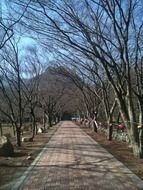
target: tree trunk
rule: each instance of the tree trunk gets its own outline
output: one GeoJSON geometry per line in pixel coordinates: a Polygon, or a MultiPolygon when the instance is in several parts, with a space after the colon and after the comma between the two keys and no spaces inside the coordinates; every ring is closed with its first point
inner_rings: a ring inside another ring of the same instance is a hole
{"type": "Polygon", "coordinates": [[[0,126],[1,136],[3,136],[2,124],[0,122],[0,126]]]}
{"type": "Polygon", "coordinates": [[[132,143],[133,153],[136,158],[140,158],[140,153],[139,144],[136,142],[134,142],[132,143]]]}
{"type": "Polygon", "coordinates": [[[108,140],[111,141],[112,141],[112,137],[113,129],[113,124],[109,124],[108,129],[109,127],[108,132],[108,140]]]}
{"type": "Polygon", "coordinates": [[[137,130],[136,121],[135,123],[136,119],[134,117],[133,108],[131,104],[130,100],[126,100],[128,101],[128,106],[127,108],[125,100],[122,99],[119,95],[118,93],[118,104],[119,106],[122,119],[124,122],[126,126],[127,131],[130,143],[131,143],[133,149],[133,153],[135,157],[139,158],[140,157],[139,140],[139,135],[137,130]]]}
{"type": "Polygon", "coordinates": [[[34,141],[33,140],[35,136],[36,133],[37,135],[36,122],[35,115],[33,110],[31,111],[32,121],[32,138],[31,136],[30,141],[34,141]]]}
{"type": "Polygon", "coordinates": [[[21,128],[18,126],[16,126],[16,132],[17,146],[20,147],[21,145],[21,128]]]}
{"type": "Polygon", "coordinates": [[[49,116],[49,126],[52,127],[52,118],[53,117],[49,116]]]}
{"type": "Polygon", "coordinates": [[[14,122],[12,122],[13,133],[15,137],[16,134],[16,128],[14,122]]]}
{"type": "Polygon", "coordinates": [[[45,131],[46,125],[46,121],[45,112],[43,115],[43,127],[45,131]]]}
{"type": "Polygon", "coordinates": [[[33,117],[32,130],[32,139],[34,139],[36,132],[36,126],[35,117],[33,117]]]}
{"type": "Polygon", "coordinates": [[[142,97],[141,97],[138,102],[139,102],[139,111],[140,109],[139,113],[140,111],[139,118],[138,132],[139,134],[139,144],[140,154],[140,158],[143,158],[143,101],[142,97]]]}
{"type": "Polygon", "coordinates": [[[139,133],[139,146],[140,158],[143,158],[143,125],[142,127],[138,129],[139,133]]]}
{"type": "Polygon", "coordinates": [[[117,118],[116,119],[116,123],[119,123],[120,121],[121,113],[119,111],[117,118]]]}
{"type": "Polygon", "coordinates": [[[108,140],[111,141],[112,141],[113,127],[113,114],[115,109],[117,105],[117,103],[116,98],[111,108],[110,107],[110,111],[108,117],[108,140]]]}

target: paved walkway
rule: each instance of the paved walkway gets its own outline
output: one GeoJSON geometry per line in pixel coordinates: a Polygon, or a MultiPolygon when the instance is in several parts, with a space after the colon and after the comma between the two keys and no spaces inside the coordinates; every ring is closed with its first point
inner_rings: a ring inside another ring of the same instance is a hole
{"type": "Polygon", "coordinates": [[[66,120],[56,132],[47,145],[40,158],[23,183],[20,190],[134,190],[143,189],[143,182],[137,177],[133,174],[110,154],[98,144],[95,142],[87,135],[76,125],[66,120]]]}

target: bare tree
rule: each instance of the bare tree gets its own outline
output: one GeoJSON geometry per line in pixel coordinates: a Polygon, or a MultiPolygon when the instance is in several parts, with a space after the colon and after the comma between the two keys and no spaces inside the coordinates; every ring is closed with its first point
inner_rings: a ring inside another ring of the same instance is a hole
{"type": "Polygon", "coordinates": [[[20,59],[19,50],[18,45],[14,40],[10,39],[9,44],[7,44],[5,48],[4,47],[1,56],[1,68],[0,66],[1,75],[0,86],[2,98],[3,104],[5,107],[1,106],[0,109],[1,112],[6,115],[9,120],[10,120],[12,124],[16,129],[17,145],[21,147],[21,139],[20,137],[23,120],[24,109],[26,104],[25,103],[23,96],[22,81],[21,77],[22,67],[20,59]]]}
{"type": "Polygon", "coordinates": [[[25,4],[25,6],[21,9],[19,10],[21,11],[17,13],[19,14],[15,14],[15,9],[18,9],[18,7],[14,6],[14,2],[10,1],[12,2],[6,1],[0,2],[0,27],[1,31],[0,38],[0,49],[3,48],[6,43],[14,36],[15,30],[16,27],[18,23],[19,23],[26,12],[29,5],[31,1],[32,0],[28,0],[25,4]]]}
{"type": "Polygon", "coordinates": [[[41,80],[39,90],[40,102],[40,106],[43,110],[46,117],[47,117],[49,126],[51,127],[54,120],[54,119],[58,113],[56,112],[61,110],[57,107],[59,107],[59,102],[64,93],[64,87],[59,79],[51,73],[50,68],[46,70],[41,77],[41,80]]]}
{"type": "Polygon", "coordinates": [[[29,47],[31,48],[27,48],[26,53],[25,60],[24,58],[25,66],[24,73],[26,81],[25,83],[23,80],[24,92],[27,103],[27,112],[28,112],[32,122],[32,136],[29,141],[33,141],[36,133],[37,135],[36,120],[36,110],[38,107],[40,99],[39,96],[39,90],[40,80],[43,69],[44,63],[41,63],[40,56],[38,50],[37,51],[36,47],[29,47]]]}
{"type": "Polygon", "coordinates": [[[91,60],[95,66],[104,69],[104,73],[112,86],[122,118],[127,127],[128,134],[132,144],[134,155],[138,157],[143,157],[142,142],[142,126],[143,122],[142,101],[142,42],[143,22],[137,15],[140,11],[140,18],[142,13],[139,8],[143,6],[142,1],[131,0],[133,1],[113,0],[109,1],[105,0],[84,0],[80,2],[76,0],[70,1],[62,0],[49,2],[37,0],[38,1],[32,3],[28,10],[27,14],[31,15],[29,22],[33,23],[29,27],[26,22],[23,22],[24,25],[36,32],[38,32],[41,42],[44,35],[44,40],[43,45],[51,44],[52,42],[53,49],[60,49],[61,52],[67,52],[67,55],[71,56],[68,52],[77,52],[84,56],[87,60],[91,60]],[[140,127],[140,136],[137,128],[138,124],[140,127]],[[44,23],[43,18],[45,18],[44,23]]]}
{"type": "Polygon", "coordinates": [[[102,66],[108,79],[112,85],[121,113],[123,119],[126,124],[129,136],[133,146],[134,154],[137,156],[142,156],[142,152],[139,147],[140,141],[136,124],[138,116],[135,113],[133,99],[134,95],[137,97],[133,90],[131,70],[133,70],[134,61],[136,57],[136,64],[138,65],[141,59],[141,52],[139,52],[142,43],[140,38],[142,34],[142,22],[134,18],[141,2],[133,1],[129,1],[126,3],[122,1],[113,0],[109,2],[104,0],[98,1],[89,1],[85,0],[80,3],[79,1],[72,1],[74,2],[64,1],[52,2],[49,4],[44,3],[46,2],[38,1],[40,8],[39,14],[41,15],[41,8],[46,19],[46,30],[42,30],[42,28],[35,29],[43,33],[49,41],[55,40],[55,48],[60,46],[60,48],[69,49],[69,48],[78,51],[87,57],[87,59],[92,59],[95,65],[102,66]],[[137,38],[133,31],[139,31],[137,38]],[[81,6],[83,7],[81,12],[81,6]]]}
{"type": "MultiPolygon", "coordinates": [[[[95,112],[96,114],[96,121],[98,120],[97,116],[98,114],[99,116],[98,111],[102,103],[104,106],[104,121],[106,117],[107,119],[108,124],[112,124],[113,114],[116,106],[116,102],[112,88],[107,79],[104,75],[101,69],[98,68],[90,62],[88,64],[85,58],[80,59],[80,58],[76,57],[76,53],[75,53],[73,58],[66,55],[60,53],[60,60],[56,61],[56,64],[58,64],[57,68],[57,72],[71,79],[74,84],[79,88],[83,95],[84,101],[86,105],[88,111],[86,116],[90,118],[90,117],[95,119],[95,112]]],[[[111,136],[110,134],[109,132],[109,136],[111,136]]]]}
{"type": "Polygon", "coordinates": [[[33,131],[35,131],[35,108],[38,103],[38,91],[39,77],[42,70],[42,65],[38,59],[37,56],[38,56],[35,51],[35,57],[32,57],[32,52],[28,50],[26,56],[30,55],[27,60],[25,60],[23,55],[20,50],[19,39],[17,43],[15,39],[10,39],[9,43],[3,48],[1,55],[1,61],[0,72],[1,76],[0,80],[1,100],[0,112],[3,113],[16,129],[17,145],[21,147],[21,128],[22,128],[25,117],[25,110],[29,109],[32,116],[33,124],[33,131]],[[29,54],[28,51],[30,52],[29,54]]]}

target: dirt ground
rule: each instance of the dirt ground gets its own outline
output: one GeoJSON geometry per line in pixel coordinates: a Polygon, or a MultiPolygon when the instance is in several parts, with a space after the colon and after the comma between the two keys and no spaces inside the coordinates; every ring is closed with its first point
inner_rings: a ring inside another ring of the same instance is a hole
{"type": "MultiPolygon", "coordinates": [[[[12,187],[15,183],[18,178],[23,174],[33,161],[44,146],[50,139],[58,127],[59,126],[54,126],[48,131],[44,133],[36,135],[34,142],[26,142],[22,143],[22,147],[20,148],[16,147],[14,138],[12,143],[14,144],[15,152],[15,156],[10,158],[2,157],[0,157],[0,190],[7,189],[11,189],[8,187],[12,187]],[[29,154],[32,154],[31,159],[27,159],[29,154]]],[[[105,135],[100,133],[96,133],[94,132],[90,129],[86,127],[81,126],[82,129],[90,136],[94,139],[112,154],[119,160],[122,162],[131,170],[137,175],[141,178],[143,179],[143,159],[134,159],[132,151],[130,147],[125,143],[113,140],[114,141],[109,141],[107,140],[105,135]]]]}
{"type": "MultiPolygon", "coordinates": [[[[16,182],[19,177],[23,174],[34,160],[39,153],[47,142],[49,141],[51,137],[54,133],[58,127],[59,126],[54,126],[47,130],[46,129],[45,133],[43,133],[36,135],[33,142],[22,142],[22,146],[17,148],[15,138],[12,138],[11,141],[14,146],[14,149],[15,153],[14,157],[4,157],[0,156],[0,190],[7,190],[11,189],[16,182]],[[30,158],[27,157],[30,155],[30,158]]],[[[27,137],[31,134],[27,133],[23,135],[27,137]]]]}
{"type": "Polygon", "coordinates": [[[80,126],[87,134],[95,140],[101,145],[109,152],[113,155],[119,160],[128,168],[134,173],[142,179],[143,179],[143,159],[140,159],[134,158],[132,151],[132,148],[128,147],[130,146],[124,142],[117,141],[115,140],[111,141],[107,140],[107,137],[102,133],[96,133],[94,132],[90,129],[84,126],[80,126]]]}

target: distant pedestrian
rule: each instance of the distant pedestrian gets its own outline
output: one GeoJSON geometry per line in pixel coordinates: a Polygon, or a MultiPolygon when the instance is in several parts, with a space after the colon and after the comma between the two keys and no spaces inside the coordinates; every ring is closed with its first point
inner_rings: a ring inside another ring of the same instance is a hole
{"type": "Polygon", "coordinates": [[[122,123],[118,125],[117,128],[117,132],[124,132],[125,129],[125,125],[122,123]]]}

